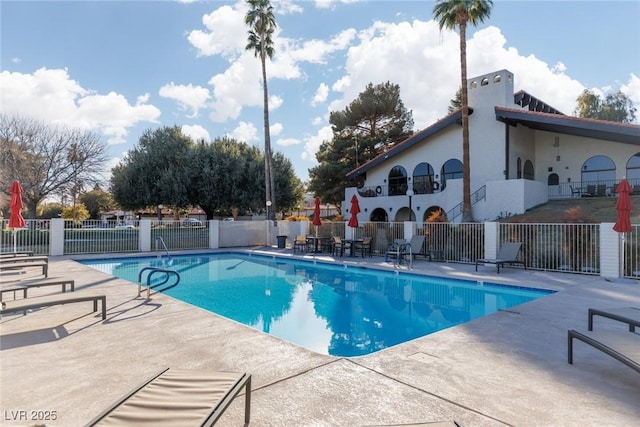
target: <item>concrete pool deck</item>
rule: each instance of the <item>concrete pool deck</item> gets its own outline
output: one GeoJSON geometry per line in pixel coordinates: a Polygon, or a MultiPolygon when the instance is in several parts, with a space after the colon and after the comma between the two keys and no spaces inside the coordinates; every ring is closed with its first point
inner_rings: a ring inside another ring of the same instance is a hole
{"type": "MultiPolygon", "coordinates": [[[[555,294],[362,357],[342,358],[320,355],[158,293],[149,301],[136,297],[136,288],[129,283],[96,271],[65,257],[50,258],[50,277],[68,276],[76,280],[76,290],[91,289],[107,294],[107,319],[103,321],[89,303],[50,307],[21,315],[5,315],[0,322],[0,425],[81,426],[162,367],[175,367],[250,372],[252,377],[251,426],[366,426],[397,425],[454,420],[465,426],[636,426],[640,417],[640,375],[620,362],[578,341],[574,347],[574,365],[567,364],[567,330],[587,328],[587,309],[640,305],[640,283],[612,283],[600,277],[503,268],[498,276],[495,266],[480,267],[476,274],[473,265],[420,261],[415,262],[413,272],[453,278],[477,280],[557,290],[555,294]],[[38,419],[55,411],[55,420],[38,419]]],[[[238,397],[222,417],[219,426],[242,426],[244,398],[238,397]]],[[[394,268],[380,257],[366,258],[341,258],[339,262],[394,268]]],[[[626,325],[608,319],[596,318],[595,329],[626,330],[626,325]]],[[[291,257],[291,250],[261,249],[252,253],[277,253],[291,257]]],[[[48,294],[59,289],[43,288],[30,290],[30,295],[48,294]]]]}

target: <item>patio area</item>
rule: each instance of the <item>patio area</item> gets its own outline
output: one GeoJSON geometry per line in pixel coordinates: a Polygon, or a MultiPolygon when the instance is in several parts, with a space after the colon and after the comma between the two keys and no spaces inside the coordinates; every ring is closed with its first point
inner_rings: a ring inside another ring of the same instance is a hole
{"type": "MultiPolygon", "coordinates": [[[[82,426],[124,394],[163,367],[172,367],[250,372],[252,376],[251,426],[370,426],[397,425],[454,420],[464,426],[634,426],[640,418],[640,375],[621,363],[581,342],[574,344],[574,365],[567,364],[567,330],[587,328],[587,309],[640,305],[640,284],[632,280],[614,284],[601,277],[506,268],[497,275],[495,266],[481,266],[476,274],[473,264],[415,261],[412,272],[438,276],[558,290],[550,296],[363,357],[340,358],[318,354],[158,293],[149,301],[136,297],[136,288],[129,283],[94,270],[65,257],[51,257],[48,276],[74,277],[76,290],[93,289],[107,294],[107,319],[103,321],[86,303],[45,308],[26,315],[5,315],[0,322],[0,408],[3,426],[82,426]],[[37,418],[48,413],[49,419],[37,418]]],[[[218,422],[219,426],[243,426],[244,398],[238,397],[218,422]]],[[[391,269],[393,265],[376,256],[367,259],[344,257],[336,262],[391,269]]],[[[595,329],[627,330],[626,324],[598,317],[595,329]]],[[[261,248],[244,251],[292,256],[292,249],[261,248]]],[[[325,254],[294,255],[304,259],[333,259],[325,254]]],[[[46,294],[55,290],[45,288],[30,290],[30,295],[46,294]]]]}

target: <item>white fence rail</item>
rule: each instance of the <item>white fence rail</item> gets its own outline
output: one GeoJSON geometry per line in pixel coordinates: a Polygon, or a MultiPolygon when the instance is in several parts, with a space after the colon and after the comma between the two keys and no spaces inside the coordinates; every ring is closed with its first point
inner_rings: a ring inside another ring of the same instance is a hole
{"type": "Polygon", "coordinates": [[[361,222],[358,228],[352,229],[344,222],[323,222],[318,228],[307,222],[295,222],[279,221],[275,227],[271,221],[208,221],[198,224],[175,221],[155,221],[145,220],[124,224],[107,223],[100,221],[84,221],[80,226],[72,221],[55,220],[27,220],[27,228],[14,231],[6,229],[8,221],[4,219],[0,236],[0,248],[2,252],[31,251],[35,254],[66,255],[96,253],[119,253],[161,250],[155,243],[160,236],[169,250],[270,246],[284,242],[289,248],[297,234],[305,234],[326,237],[334,236],[356,238],[372,237],[373,254],[382,255],[395,239],[409,240],[415,234],[426,235],[424,251],[432,255],[432,259],[449,262],[472,263],[479,258],[494,258],[502,242],[513,241],[523,242],[520,258],[529,269],[636,278],[640,277],[640,225],[634,225],[632,233],[623,236],[611,231],[612,224],[534,224],[512,223],[397,223],[361,222]]]}

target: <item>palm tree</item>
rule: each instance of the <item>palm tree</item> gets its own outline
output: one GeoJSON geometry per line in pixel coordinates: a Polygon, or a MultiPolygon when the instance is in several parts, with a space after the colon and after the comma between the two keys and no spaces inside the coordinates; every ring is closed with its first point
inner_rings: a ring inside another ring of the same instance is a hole
{"type": "Polygon", "coordinates": [[[277,212],[275,192],[275,179],[273,171],[273,161],[270,140],[269,121],[268,92],[266,70],[266,58],[271,59],[275,52],[273,44],[272,35],[277,27],[273,11],[273,7],[269,0],[247,0],[251,8],[247,13],[245,17],[245,23],[250,27],[248,38],[248,42],[245,49],[254,51],[255,56],[260,58],[262,69],[263,93],[264,123],[265,147],[265,184],[266,190],[267,212],[268,219],[275,219],[275,213],[277,212]],[[271,205],[269,208],[269,201],[271,205]]]}
{"type": "Polygon", "coordinates": [[[462,220],[466,222],[473,221],[471,209],[469,151],[469,126],[467,78],[466,53],[466,31],[467,23],[471,22],[474,26],[482,22],[489,17],[493,4],[492,0],[437,0],[433,9],[434,17],[438,21],[440,30],[444,28],[451,29],[459,28],[460,43],[461,87],[463,142],[463,197],[462,220]]]}

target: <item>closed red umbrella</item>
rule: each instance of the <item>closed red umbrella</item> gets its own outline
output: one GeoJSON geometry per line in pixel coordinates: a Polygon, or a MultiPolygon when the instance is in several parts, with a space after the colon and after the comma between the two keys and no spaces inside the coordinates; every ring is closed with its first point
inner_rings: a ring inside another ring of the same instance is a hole
{"type": "Polygon", "coordinates": [[[318,232],[318,228],[316,228],[321,225],[321,218],[320,220],[321,212],[321,207],[320,209],[321,199],[317,196],[316,196],[314,201],[315,205],[314,210],[314,216],[312,224],[316,227],[315,233],[317,238],[318,232]]]}
{"type": "Polygon", "coordinates": [[[320,220],[321,212],[321,207],[320,209],[321,199],[317,196],[316,196],[314,201],[315,205],[314,210],[314,216],[312,224],[315,226],[320,226],[321,224],[321,218],[320,220]]]}
{"type": "Polygon", "coordinates": [[[351,207],[350,209],[351,217],[348,223],[348,226],[353,228],[357,228],[359,225],[357,215],[360,211],[359,203],[356,195],[354,194],[351,199],[351,207]]]}
{"type": "Polygon", "coordinates": [[[23,204],[22,197],[23,189],[17,180],[12,183],[10,190],[11,194],[10,211],[10,218],[7,227],[13,230],[14,252],[17,252],[16,229],[23,228],[26,226],[26,222],[22,216],[21,211],[24,205],[23,204]]]}
{"type": "Polygon", "coordinates": [[[632,230],[630,219],[631,204],[630,197],[630,193],[632,189],[626,178],[623,178],[617,186],[616,191],[618,194],[618,199],[616,205],[616,209],[618,212],[616,223],[614,225],[613,229],[620,233],[624,233],[631,232],[632,230]]]}

